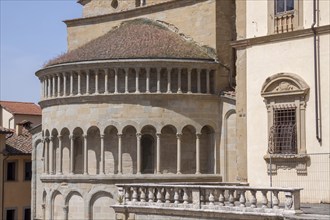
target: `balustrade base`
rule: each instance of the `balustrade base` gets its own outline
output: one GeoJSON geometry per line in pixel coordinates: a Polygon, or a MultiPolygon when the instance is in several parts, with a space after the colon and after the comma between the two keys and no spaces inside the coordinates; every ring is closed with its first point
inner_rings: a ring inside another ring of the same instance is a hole
{"type": "Polygon", "coordinates": [[[177,218],[184,219],[213,219],[225,220],[234,219],[238,220],[241,219],[251,219],[255,220],[274,219],[274,220],[285,219],[285,216],[290,215],[299,214],[296,212],[279,210],[276,212],[273,210],[262,209],[262,210],[257,209],[253,209],[234,207],[236,208],[223,207],[220,209],[208,208],[204,208],[200,209],[191,205],[186,205],[180,204],[180,207],[168,206],[170,205],[162,204],[161,203],[162,207],[153,204],[144,203],[147,205],[115,205],[111,206],[115,211],[118,219],[125,219],[124,215],[125,216],[134,216],[135,219],[179,219],[177,218]],[[150,218],[153,214],[155,218],[150,218]]]}

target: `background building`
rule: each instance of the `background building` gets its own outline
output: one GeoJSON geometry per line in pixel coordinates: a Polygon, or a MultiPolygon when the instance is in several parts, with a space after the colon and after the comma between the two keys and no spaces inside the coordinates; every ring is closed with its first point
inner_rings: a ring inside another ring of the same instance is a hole
{"type": "Polygon", "coordinates": [[[31,120],[36,123],[41,122],[41,110],[38,105],[31,103],[0,101],[1,122],[0,127],[1,129],[0,134],[0,161],[1,165],[0,172],[0,179],[1,199],[0,203],[1,207],[0,216],[4,219],[8,220],[15,219],[22,219],[26,220],[31,219],[31,189],[32,167],[31,155],[32,149],[32,135],[29,131],[32,127],[32,122],[27,120],[31,120]]]}

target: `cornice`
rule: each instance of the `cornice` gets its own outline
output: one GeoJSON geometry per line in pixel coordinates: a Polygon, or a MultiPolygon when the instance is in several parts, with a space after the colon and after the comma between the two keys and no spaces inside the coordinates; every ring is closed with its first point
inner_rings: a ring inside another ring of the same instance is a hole
{"type": "Polygon", "coordinates": [[[59,72],[80,71],[80,70],[91,69],[114,68],[172,68],[176,67],[189,68],[196,68],[196,63],[198,66],[198,68],[208,68],[219,69],[219,63],[213,60],[193,59],[113,59],[109,60],[102,60],[84,61],[68,63],[58,64],[46,67],[37,71],[35,74],[38,78],[48,74],[55,74],[59,72]]]}
{"type": "MultiPolygon", "coordinates": [[[[244,49],[251,46],[270,43],[290,40],[307,37],[313,36],[314,34],[313,30],[310,28],[306,29],[298,30],[294,31],[285,33],[269,35],[260,37],[250,38],[231,42],[231,46],[236,49],[244,49]]],[[[316,27],[315,30],[317,35],[328,34],[330,33],[330,25],[323,25],[325,26],[316,27]]]]}

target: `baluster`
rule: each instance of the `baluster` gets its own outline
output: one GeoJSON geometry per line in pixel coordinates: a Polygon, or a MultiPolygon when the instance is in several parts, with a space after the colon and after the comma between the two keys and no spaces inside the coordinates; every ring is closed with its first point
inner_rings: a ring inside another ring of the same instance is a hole
{"type": "Polygon", "coordinates": [[[170,192],[170,188],[167,188],[166,190],[165,199],[165,203],[170,203],[170,196],[171,196],[170,192]]]}
{"type": "Polygon", "coordinates": [[[189,197],[188,196],[188,191],[187,193],[188,189],[186,188],[184,188],[183,191],[184,192],[183,197],[183,204],[188,204],[189,197]]]}
{"type": "Polygon", "coordinates": [[[242,190],[240,194],[240,200],[239,198],[240,206],[241,207],[245,207],[246,205],[245,206],[246,201],[245,194],[245,190],[242,190]]]}
{"type": "Polygon", "coordinates": [[[261,200],[262,204],[262,208],[267,208],[268,201],[267,196],[267,192],[268,191],[264,190],[260,192],[262,192],[262,202],[261,200]]]}
{"type": "Polygon", "coordinates": [[[132,201],[133,202],[137,202],[138,195],[137,191],[137,187],[133,187],[132,201]]]}
{"type": "Polygon", "coordinates": [[[161,188],[157,188],[157,203],[162,203],[162,197],[161,188]]]}
{"type": "Polygon", "coordinates": [[[225,202],[224,192],[225,191],[221,190],[219,192],[219,204],[220,206],[224,206],[225,205],[224,200],[225,202]]]}
{"type": "Polygon", "coordinates": [[[287,210],[292,208],[293,203],[292,192],[286,192],[285,195],[285,209],[287,210]]]}
{"type": "Polygon", "coordinates": [[[150,203],[154,202],[154,196],[153,189],[154,188],[150,187],[148,189],[148,200],[149,198],[148,202],[150,203]]]}
{"type": "Polygon", "coordinates": [[[142,187],[140,189],[140,201],[142,202],[146,202],[146,196],[145,189],[146,188],[142,187]]]}
{"type": "Polygon", "coordinates": [[[273,196],[274,194],[273,201],[273,208],[275,209],[279,209],[279,201],[278,194],[279,192],[275,190],[274,192],[273,190],[273,196]]]}
{"type": "Polygon", "coordinates": [[[251,201],[251,206],[249,207],[253,208],[256,208],[257,207],[256,203],[257,205],[256,192],[255,190],[250,190],[251,194],[251,198],[250,203],[251,201]]]}
{"type": "Polygon", "coordinates": [[[180,189],[176,188],[173,190],[175,191],[174,196],[174,204],[179,204],[179,190],[180,189]]]}
{"type": "Polygon", "coordinates": [[[205,205],[205,190],[204,189],[200,189],[200,200],[202,205],[205,205]]]}
{"type": "Polygon", "coordinates": [[[209,200],[209,205],[213,206],[214,204],[214,198],[213,191],[211,188],[210,192],[208,200],[209,200]]]}
{"type": "Polygon", "coordinates": [[[234,202],[234,190],[229,190],[229,197],[228,202],[229,200],[229,206],[233,207],[235,205],[234,202]]]}
{"type": "Polygon", "coordinates": [[[125,204],[127,204],[130,200],[129,201],[130,197],[130,193],[129,190],[130,192],[130,187],[126,187],[125,190],[125,204]]]}

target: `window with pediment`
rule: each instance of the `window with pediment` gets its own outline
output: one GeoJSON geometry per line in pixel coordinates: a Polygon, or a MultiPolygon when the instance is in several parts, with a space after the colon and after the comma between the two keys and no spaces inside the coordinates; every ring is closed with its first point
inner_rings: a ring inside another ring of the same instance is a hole
{"type": "MultiPolygon", "coordinates": [[[[306,154],[305,127],[305,111],[309,88],[302,78],[295,74],[287,73],[279,73],[268,78],[263,85],[261,92],[261,94],[264,99],[266,105],[268,116],[268,147],[265,159],[268,160],[270,155],[275,158],[274,162],[284,161],[288,159],[292,160],[292,158],[303,161],[305,156],[300,156],[306,154]]],[[[300,163],[299,167],[304,169],[304,163],[300,163]]]]}

